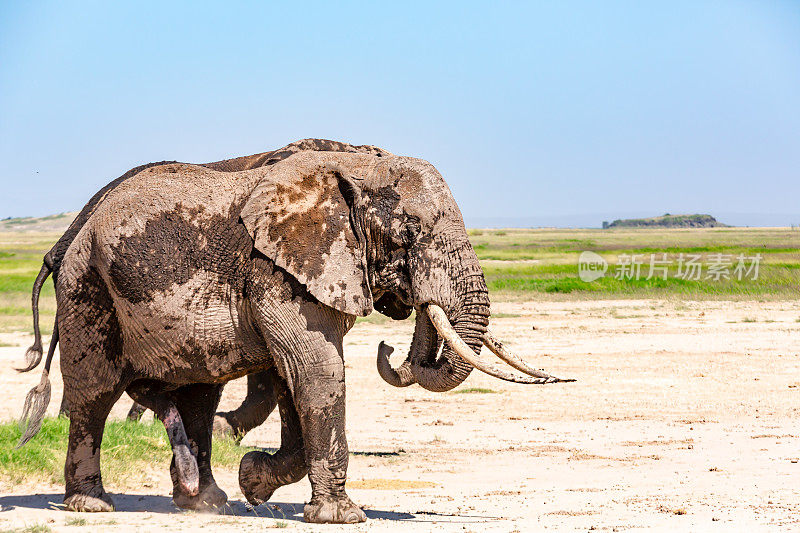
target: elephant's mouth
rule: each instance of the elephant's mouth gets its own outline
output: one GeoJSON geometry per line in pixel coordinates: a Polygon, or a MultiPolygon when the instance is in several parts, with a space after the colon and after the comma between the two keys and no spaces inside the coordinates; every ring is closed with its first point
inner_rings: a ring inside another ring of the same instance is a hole
{"type": "Polygon", "coordinates": [[[375,310],[395,320],[403,320],[409,317],[414,307],[409,304],[401,295],[396,294],[387,291],[380,296],[374,303],[375,310]]]}
{"type": "Polygon", "coordinates": [[[415,331],[408,357],[399,367],[393,369],[388,358],[394,349],[382,341],[378,349],[377,364],[378,372],[385,381],[394,386],[402,387],[417,383],[429,390],[438,391],[449,390],[461,383],[473,368],[497,378],[516,383],[531,384],[540,384],[575,381],[571,379],[561,379],[531,367],[497,340],[486,326],[457,324],[462,327],[454,327],[441,307],[435,304],[426,304],[416,308],[417,312],[415,331]],[[479,356],[481,345],[485,346],[501,360],[526,375],[520,376],[497,367],[479,356]],[[464,338],[456,329],[472,333],[464,338]]]}

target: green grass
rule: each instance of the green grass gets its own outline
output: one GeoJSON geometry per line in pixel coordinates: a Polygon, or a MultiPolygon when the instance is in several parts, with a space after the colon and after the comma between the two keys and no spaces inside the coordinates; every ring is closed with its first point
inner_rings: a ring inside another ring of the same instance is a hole
{"type": "MultiPolygon", "coordinates": [[[[484,271],[490,291],[504,293],[526,293],[535,292],[555,294],[584,293],[606,297],[623,296],[651,297],[680,296],[687,298],[703,298],[719,296],[753,297],[770,296],[793,298],[800,284],[800,276],[793,266],[788,268],[778,265],[762,265],[758,280],[732,278],[728,280],[715,281],[706,279],[686,280],[676,277],[676,269],[672,268],[666,280],[660,278],[646,279],[646,273],[641,279],[617,279],[608,275],[595,281],[585,282],[578,278],[577,265],[546,265],[525,267],[507,266],[487,266],[484,271]]],[[[612,262],[610,269],[612,273],[615,266],[612,262]]]]}
{"type": "MultiPolygon", "coordinates": [[[[159,422],[144,423],[121,421],[110,421],[106,424],[101,451],[101,465],[104,482],[110,487],[128,487],[135,486],[145,480],[146,473],[157,468],[169,469],[172,454],[163,425],[159,422]]],[[[14,449],[21,433],[15,422],[0,423],[0,478],[12,483],[38,481],[63,484],[63,472],[68,436],[69,420],[63,417],[44,419],[40,433],[19,450],[14,449]]],[[[231,439],[214,438],[213,442],[212,459],[215,468],[237,469],[242,456],[254,448],[240,447],[231,439]]]]}
{"type": "MultiPolygon", "coordinates": [[[[642,298],[729,299],[795,299],[800,285],[800,230],[769,228],[648,229],[620,228],[608,230],[576,229],[471,229],[468,233],[482,265],[493,301],[545,298],[587,299],[642,298]],[[673,262],[681,254],[702,254],[707,264],[709,255],[719,253],[751,257],[758,252],[762,257],[759,280],[694,281],[675,278],[676,266],[671,267],[669,279],[615,279],[610,275],[589,284],[578,279],[577,265],[579,253],[588,250],[594,251],[609,261],[612,274],[619,255],[643,255],[643,271],[648,270],[649,255],[666,253],[673,262]]],[[[0,332],[32,332],[30,304],[31,287],[42,263],[42,257],[59,237],[59,233],[0,231],[0,332]]],[[[55,314],[55,302],[52,281],[48,279],[43,288],[40,303],[40,323],[45,334],[50,334],[55,314]]],[[[377,313],[357,321],[375,324],[387,324],[391,320],[377,313]]]]}
{"type": "Polygon", "coordinates": [[[687,299],[795,299],[800,285],[800,231],[776,228],[649,229],[625,229],[613,230],[565,229],[511,229],[501,232],[486,230],[470,230],[470,238],[481,262],[493,300],[526,299],[539,297],[587,299],[610,298],[658,298],[675,297],[687,299]],[[715,254],[739,255],[750,258],[759,253],[762,257],[757,281],[750,278],[722,280],[705,279],[708,267],[715,254]],[[579,280],[577,266],[579,254],[587,250],[596,252],[609,262],[609,269],[605,277],[590,283],[579,280]],[[699,280],[686,280],[676,277],[679,254],[702,254],[703,278],[699,280]],[[614,279],[618,260],[623,255],[641,255],[643,275],[638,279],[614,279]],[[655,278],[648,280],[650,254],[665,254],[672,263],[666,280],[655,278]]]}
{"type": "MultiPolygon", "coordinates": [[[[0,232],[0,332],[9,332],[13,331],[32,332],[30,301],[33,282],[42,265],[42,258],[60,236],[61,234],[36,232],[25,233],[13,232],[0,232]]],[[[55,301],[52,281],[50,278],[43,287],[40,302],[40,324],[45,335],[51,333],[55,312],[55,301]]]]}
{"type": "Polygon", "coordinates": [[[489,388],[475,387],[471,387],[467,388],[459,389],[453,391],[453,394],[494,394],[497,392],[489,388]]]}
{"type": "Polygon", "coordinates": [[[33,524],[25,527],[17,528],[6,529],[0,530],[0,533],[48,533],[52,531],[52,530],[48,525],[44,524],[33,524]]]}

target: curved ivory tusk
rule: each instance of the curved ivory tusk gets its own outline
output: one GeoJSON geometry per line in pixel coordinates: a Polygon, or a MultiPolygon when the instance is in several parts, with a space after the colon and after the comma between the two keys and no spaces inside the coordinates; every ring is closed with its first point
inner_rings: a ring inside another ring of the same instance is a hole
{"type": "Polygon", "coordinates": [[[484,361],[477,356],[452,327],[442,308],[434,304],[428,304],[427,312],[434,326],[439,334],[459,356],[479,370],[491,376],[511,382],[527,384],[543,384],[563,381],[551,376],[547,378],[537,378],[525,376],[517,376],[499,369],[484,361]]]}
{"type": "Polygon", "coordinates": [[[524,373],[534,377],[551,379],[554,382],[576,381],[572,379],[566,380],[560,379],[540,370],[537,370],[531,367],[524,361],[509,350],[500,341],[495,338],[491,332],[487,330],[482,340],[485,346],[502,360],[514,368],[524,373]]]}
{"type": "Polygon", "coordinates": [[[395,370],[391,365],[389,361],[389,357],[394,351],[393,347],[381,341],[378,348],[377,359],[377,370],[382,379],[392,386],[399,387],[405,387],[415,383],[415,380],[411,372],[409,363],[405,362],[395,370]]]}

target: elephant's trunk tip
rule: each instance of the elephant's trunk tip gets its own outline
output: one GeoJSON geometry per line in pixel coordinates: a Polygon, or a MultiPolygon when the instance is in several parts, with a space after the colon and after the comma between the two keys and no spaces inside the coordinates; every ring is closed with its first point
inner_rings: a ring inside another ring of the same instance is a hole
{"type": "Polygon", "coordinates": [[[401,366],[396,369],[392,367],[388,357],[394,352],[394,348],[383,341],[381,341],[378,348],[376,365],[378,372],[382,379],[389,384],[396,387],[406,387],[416,382],[411,371],[409,363],[406,361],[401,366]]]}

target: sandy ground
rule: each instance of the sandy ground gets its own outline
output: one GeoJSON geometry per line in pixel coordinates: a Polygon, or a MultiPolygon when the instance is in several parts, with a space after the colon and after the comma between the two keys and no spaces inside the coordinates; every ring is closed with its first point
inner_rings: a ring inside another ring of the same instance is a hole
{"type": "MultiPolygon", "coordinates": [[[[181,512],[171,505],[168,469],[152,473],[152,486],[122,490],[108,485],[119,511],[103,515],[79,515],[56,510],[64,488],[57,486],[0,486],[0,529],[46,523],[54,530],[75,530],[82,526],[66,524],[78,517],[94,528],[112,524],[120,530],[183,530],[188,527],[248,531],[272,526],[325,531],[342,528],[352,531],[456,531],[607,530],[720,531],[800,529],[800,430],[797,426],[800,402],[800,303],[595,301],[495,304],[493,329],[529,360],[559,376],[579,378],[578,383],[541,386],[512,385],[474,372],[464,386],[492,388],[496,393],[433,394],[416,387],[395,390],[382,382],[374,368],[374,352],[382,338],[399,349],[394,356],[402,358],[410,340],[413,324],[360,324],[346,337],[348,433],[351,452],[348,491],[367,510],[368,522],[355,526],[313,526],[302,523],[302,505],[311,496],[308,480],[277,490],[270,504],[247,510],[233,471],[215,471],[219,484],[229,495],[230,505],[222,516],[181,512]]],[[[19,375],[12,371],[30,340],[5,334],[0,341],[21,346],[0,348],[0,383],[5,401],[0,404],[0,420],[18,416],[25,392],[39,380],[39,373],[19,375]]],[[[275,448],[279,442],[278,413],[246,437],[245,444],[275,448]]],[[[234,407],[244,394],[243,380],[227,387],[222,408],[234,407]]],[[[55,373],[52,412],[60,402],[60,377],[55,373]]],[[[126,397],[116,407],[112,416],[123,417],[131,403],[126,397]]]]}

